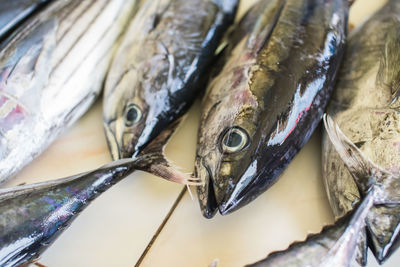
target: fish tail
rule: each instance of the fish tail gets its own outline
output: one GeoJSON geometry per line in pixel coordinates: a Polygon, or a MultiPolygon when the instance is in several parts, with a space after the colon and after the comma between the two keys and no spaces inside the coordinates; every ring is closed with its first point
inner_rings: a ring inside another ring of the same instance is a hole
{"type": "Polygon", "coordinates": [[[182,184],[195,186],[202,185],[202,183],[200,179],[196,177],[193,177],[191,173],[184,173],[179,166],[178,166],[166,157],[164,150],[173,134],[174,134],[177,128],[182,120],[182,118],[177,120],[173,123],[153,140],[152,142],[148,144],[144,150],[140,153],[136,163],[138,169],[143,171],[148,172],[164,179],[182,184]]]}

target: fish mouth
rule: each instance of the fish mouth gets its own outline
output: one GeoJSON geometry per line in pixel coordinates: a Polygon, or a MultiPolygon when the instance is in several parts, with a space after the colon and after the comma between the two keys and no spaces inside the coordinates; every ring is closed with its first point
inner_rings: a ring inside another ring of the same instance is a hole
{"type": "Polygon", "coordinates": [[[120,148],[115,135],[107,123],[104,123],[104,126],[106,138],[110,153],[111,153],[112,160],[116,160],[121,159],[121,155],[120,148]]]}
{"type": "Polygon", "coordinates": [[[215,191],[215,187],[218,180],[214,180],[212,169],[206,162],[205,158],[199,158],[196,162],[195,175],[205,182],[203,186],[198,187],[198,193],[201,210],[204,217],[211,218],[215,215],[217,211],[224,216],[229,214],[241,208],[256,198],[259,194],[257,185],[259,177],[256,171],[256,164],[251,164],[241,176],[238,182],[233,187],[229,186],[229,183],[226,183],[224,188],[219,188],[215,191]]]}
{"type": "Polygon", "coordinates": [[[210,219],[214,217],[218,210],[218,205],[214,188],[211,171],[207,164],[205,163],[203,158],[199,158],[196,162],[195,172],[195,176],[200,178],[205,184],[197,187],[197,191],[200,207],[202,213],[205,218],[210,219]]]}

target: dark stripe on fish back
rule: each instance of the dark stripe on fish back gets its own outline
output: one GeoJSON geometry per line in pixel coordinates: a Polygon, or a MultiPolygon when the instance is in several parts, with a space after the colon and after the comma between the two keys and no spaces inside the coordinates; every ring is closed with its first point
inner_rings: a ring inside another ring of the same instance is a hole
{"type": "MultiPolygon", "coordinates": [[[[68,17],[73,18],[70,24],[70,25],[74,25],[93,5],[95,1],[92,1],[85,7],[80,11],[74,9],[77,9],[79,5],[86,4],[87,4],[87,1],[73,1],[62,9],[63,10],[60,10],[61,15],[58,16],[60,21],[66,20],[68,17]]],[[[64,32],[60,31],[59,33],[61,38],[57,38],[57,43],[58,43],[64,39],[66,35],[70,32],[71,28],[72,27],[69,27],[64,30],[64,32]]]]}
{"type": "MultiPolygon", "coordinates": [[[[89,23],[86,28],[79,36],[75,41],[74,45],[69,48],[68,50],[60,60],[61,61],[57,62],[52,71],[50,74],[50,76],[56,71],[59,66],[69,54],[75,47],[78,42],[84,37],[88,29],[90,29],[93,24],[97,21],[98,17],[102,14],[105,7],[109,4],[108,0],[99,10],[98,12],[89,23]]],[[[68,31],[69,33],[72,27],[76,27],[76,23],[83,17],[79,16],[77,20],[73,23],[71,25],[63,36],[67,36],[68,31]]],[[[83,13],[87,12],[91,7],[92,9],[94,2],[95,4],[95,0],[94,0],[88,8],[89,9],[84,10],[83,13]]],[[[83,60],[80,62],[83,62],[87,57],[86,55],[83,60]]],[[[100,43],[96,43],[96,47],[100,43]]],[[[108,29],[105,33],[105,34],[108,33],[108,29]]],[[[112,25],[107,28],[110,29],[112,25]]],[[[101,40],[104,36],[104,33],[102,37],[101,40]]],[[[76,71],[72,72],[75,73],[75,72],[76,71]]]]}
{"type": "MultiPolygon", "coordinates": [[[[92,51],[91,52],[85,55],[80,62],[81,63],[85,61],[91,54],[91,53],[95,51],[98,46],[102,44],[102,41],[107,34],[108,34],[110,30],[113,26],[114,22],[118,19],[117,15],[114,19],[113,23],[112,23],[108,26],[106,31],[104,31],[99,40],[95,44],[90,51],[92,51]]],[[[77,69],[75,69],[67,79],[68,80],[76,73],[77,69]]],[[[112,46],[105,50],[106,51],[103,55],[107,54],[109,52],[106,50],[113,49],[111,48],[115,45],[113,43],[112,46]]],[[[117,41],[124,33],[125,32],[120,32],[122,33],[117,37],[117,41]]],[[[101,59],[97,62],[102,62],[100,61],[104,58],[99,58],[101,59]]],[[[96,18],[98,17],[97,15],[96,18]]],[[[72,51],[72,48],[71,49],[72,51]]]]}

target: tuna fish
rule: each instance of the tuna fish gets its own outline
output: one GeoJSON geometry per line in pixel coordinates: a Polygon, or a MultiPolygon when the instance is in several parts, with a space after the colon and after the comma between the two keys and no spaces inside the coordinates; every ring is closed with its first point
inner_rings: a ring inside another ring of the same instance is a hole
{"type": "Polygon", "coordinates": [[[323,0],[262,0],[248,12],[228,39],[222,60],[226,61],[222,70],[212,81],[203,100],[203,104],[196,162],[195,176],[200,177],[206,184],[198,189],[201,208],[205,217],[210,218],[219,210],[221,214],[225,215],[246,205],[270,187],[297,153],[306,143],[319,123],[331,93],[342,56],[347,32],[348,2],[344,0],[327,1],[323,0]]]}

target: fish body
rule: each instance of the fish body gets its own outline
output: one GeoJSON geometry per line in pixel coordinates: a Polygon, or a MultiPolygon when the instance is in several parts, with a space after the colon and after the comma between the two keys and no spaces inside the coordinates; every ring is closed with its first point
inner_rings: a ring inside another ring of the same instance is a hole
{"type": "Polygon", "coordinates": [[[137,4],[137,0],[90,0],[86,1],[74,0],[54,1],[27,21],[8,39],[1,45],[0,54],[0,183],[10,177],[39,154],[66,128],[76,121],[91,105],[100,92],[105,75],[110,63],[116,42],[122,33],[137,4]]]}
{"type": "Polygon", "coordinates": [[[211,82],[204,97],[197,151],[195,175],[205,181],[205,186],[197,188],[201,207],[205,217],[212,218],[218,208],[223,215],[238,209],[253,200],[271,186],[296,154],[310,137],[320,120],[330,95],[343,52],[346,35],[348,12],[348,2],[343,0],[324,1],[270,0],[260,2],[249,11],[231,34],[223,58],[226,62],[222,70],[211,82]]]}
{"type": "Polygon", "coordinates": [[[44,5],[44,3],[49,2],[49,0],[11,0],[13,1],[6,0],[2,0],[0,3],[1,8],[0,11],[0,40],[6,37],[7,33],[8,33],[22,21],[28,17],[34,12],[44,5]]]}
{"type": "MultiPolygon", "coordinates": [[[[362,152],[365,156],[381,167],[393,173],[400,173],[400,92],[399,88],[400,84],[400,1],[389,1],[385,6],[354,31],[349,38],[342,68],[338,77],[338,82],[330,104],[328,108],[328,112],[338,124],[344,133],[362,152]]],[[[323,138],[323,174],[329,201],[336,218],[339,218],[351,210],[366,190],[371,179],[370,175],[362,178],[361,186],[357,186],[353,178],[355,174],[349,171],[329,140],[327,134],[323,138]]],[[[371,209],[367,219],[368,242],[378,261],[382,263],[398,247],[400,238],[398,234],[398,228],[400,224],[400,205],[382,205],[371,209]]]]}
{"type": "Polygon", "coordinates": [[[106,82],[104,97],[104,122],[107,139],[113,159],[137,156],[144,147],[167,126],[185,113],[195,98],[202,85],[210,64],[214,58],[215,52],[224,33],[233,21],[239,0],[158,0],[145,2],[132,22],[117,53],[106,82]]]}

